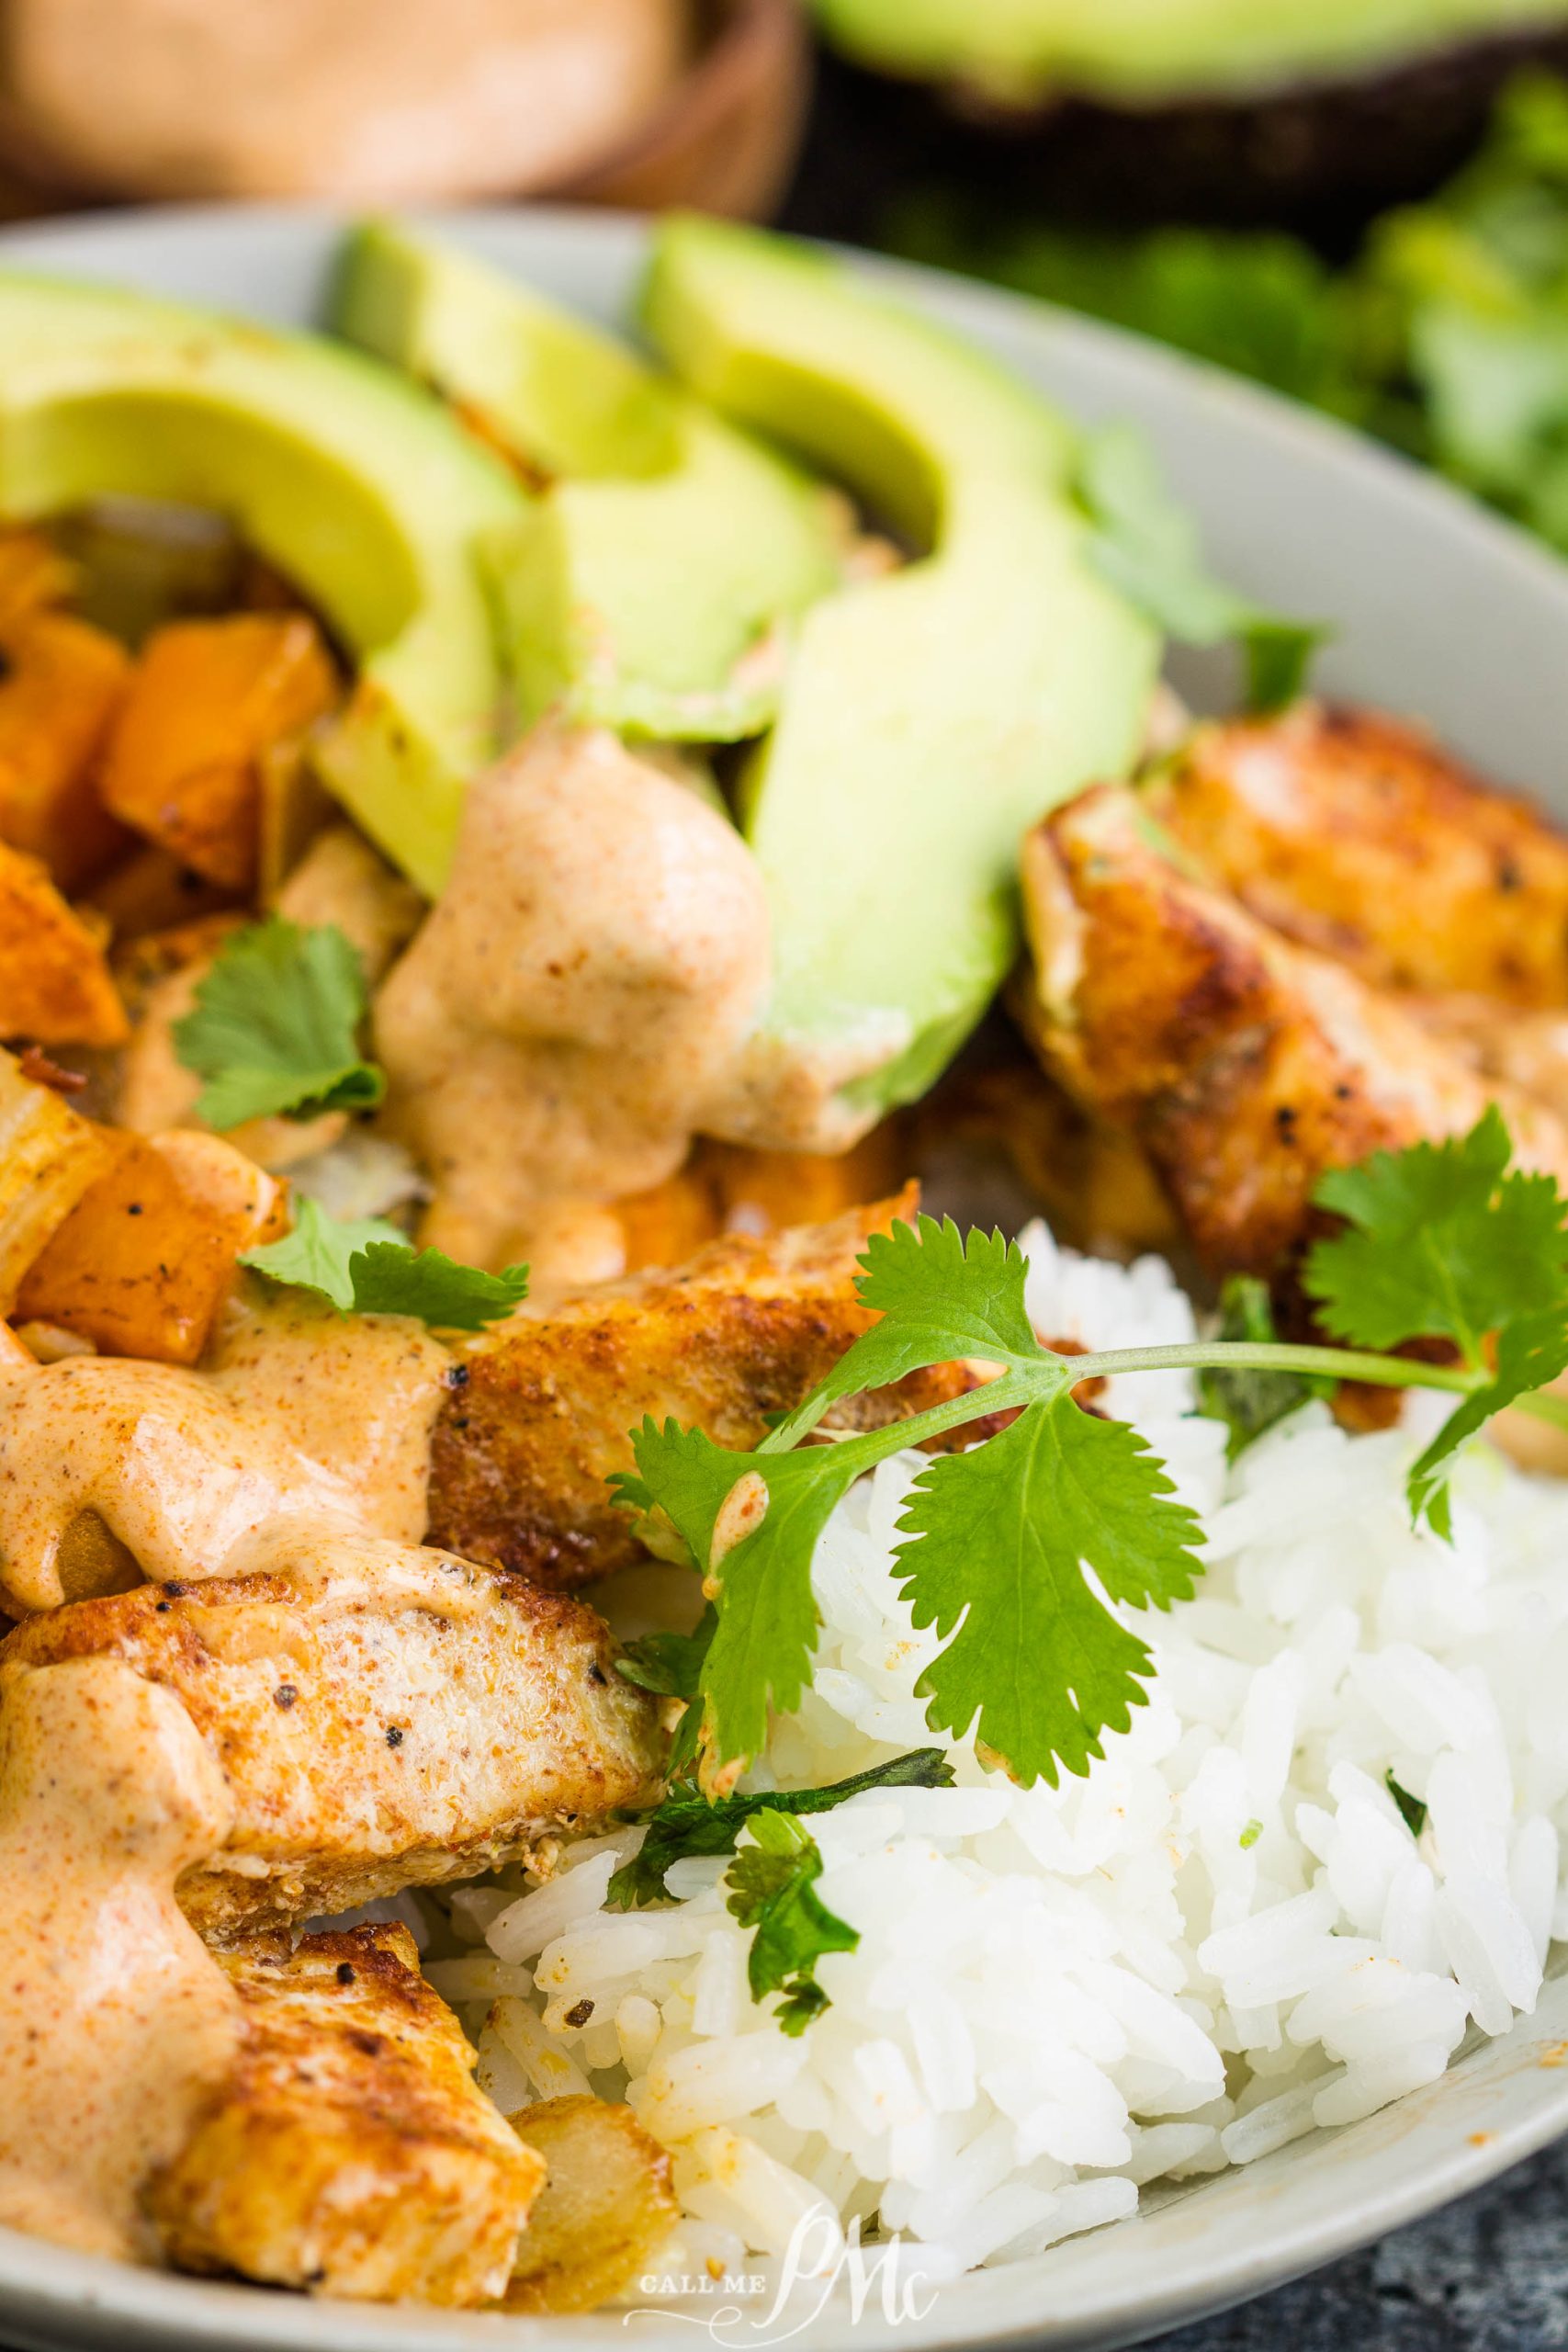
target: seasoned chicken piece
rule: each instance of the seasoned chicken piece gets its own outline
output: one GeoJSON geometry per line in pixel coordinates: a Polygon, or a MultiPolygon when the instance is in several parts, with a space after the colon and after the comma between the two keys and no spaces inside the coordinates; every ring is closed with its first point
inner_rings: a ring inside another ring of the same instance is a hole
{"type": "Polygon", "coordinates": [[[245,2036],[233,2074],[179,2154],[152,2183],[147,2207],[175,2266],[341,2297],[462,2306],[496,2300],[508,2289],[519,2234],[546,2177],[546,2158],[523,2143],[472,2080],[473,2054],[456,2018],[420,1974],[414,1940],[400,1926],[362,1926],[347,1932],[309,1935],[292,1951],[287,1930],[261,1934],[217,1957],[239,1994],[245,2036]]]}
{"type": "Polygon", "coordinates": [[[23,1622],[0,1645],[0,1701],[27,1668],[72,1657],[113,1657],[176,1696],[224,1770],[235,1819],[218,1849],[184,1871],[175,1891],[187,1916],[205,1934],[341,1910],[407,1886],[470,1875],[528,1848],[536,1838],[650,1798],[662,1756],[653,1703],[615,1672],[610,1635],[592,1611],[506,1574],[420,1547],[365,1537],[308,1533],[285,1526],[254,1548],[252,1571],[226,1580],[151,1586],[77,1602],[23,1622]]]}
{"type": "Polygon", "coordinates": [[[1383,1148],[1467,1131],[1492,1099],[1505,1111],[1521,1163],[1548,1169],[1568,1183],[1568,1129],[1517,1091],[1484,1080],[1394,1003],[1336,964],[1280,939],[1235,902],[1167,862],[1129,791],[1102,787],[1088,793],[1040,826],[1025,842],[1022,885],[1034,967],[1020,989],[1020,1009],[1049,1068],[1089,1108],[1126,1126],[1148,1153],[1177,1204],[1200,1254],[1213,1270],[1269,1272],[1308,1227],[1311,1193],[1322,1171],[1383,1148]]]}
{"type": "Polygon", "coordinates": [[[1410,1010],[1431,1032],[1488,1080],[1506,1081],[1568,1124],[1568,1009],[1519,1010],[1490,998],[1455,994],[1406,999],[1410,1010]]]}
{"type": "Polygon", "coordinates": [[[504,2299],[507,2311],[536,2315],[591,2310],[626,2292],[678,2223],[681,2207],[672,2188],[671,2154],[640,2126],[630,2108],[580,2095],[536,2101],[510,2118],[515,2132],[547,2162],[547,2177],[519,2245],[514,2274],[504,2299]]]}
{"type": "Polygon", "coordinates": [[[1404,990],[1475,992],[1520,1007],[1568,1007],[1568,840],[1528,800],[1495,788],[1451,759],[1426,731],[1375,713],[1300,705],[1280,717],[1202,725],[1145,790],[1147,809],[1224,887],[1273,928],[1349,966],[1371,984],[1404,990]]]}
{"type": "MultiPolygon", "coordinates": [[[[493,1561],[564,1589],[641,1557],[643,1548],[604,1485],[608,1473],[633,1466],[628,1433],[649,1414],[696,1425],[730,1448],[754,1446],[774,1415],[792,1409],[872,1319],[855,1298],[856,1261],[869,1235],[915,1213],[913,1187],[898,1198],[765,1239],[733,1235],[706,1246],[676,1272],[651,1272],[565,1303],[545,1317],[519,1316],[466,1346],[434,1434],[430,1488],[431,1539],[474,1558],[493,1561]]],[[[944,1366],[851,1404],[831,1426],[872,1426],[918,1411],[976,1383],[964,1367],[944,1366]]]]}

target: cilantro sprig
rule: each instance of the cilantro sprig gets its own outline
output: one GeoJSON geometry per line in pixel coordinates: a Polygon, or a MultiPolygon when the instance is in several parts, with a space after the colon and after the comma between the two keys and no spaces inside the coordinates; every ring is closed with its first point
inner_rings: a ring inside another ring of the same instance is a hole
{"type": "Polygon", "coordinates": [[[1457,1408],[1409,1476],[1413,1516],[1448,1536],[1447,1468],[1459,1446],[1506,1403],[1568,1427],[1568,1402],[1538,1392],[1568,1365],[1568,1208],[1551,1179],[1511,1170],[1507,1130],[1494,1110],[1465,1138],[1380,1157],[1322,1180],[1317,1203],[1344,1222],[1308,1256],[1303,1283],[1340,1347],[1231,1336],[1065,1358],[1040,1344],[1025,1309],[1026,1261],[1014,1244],[927,1218],[873,1238],[862,1261],[861,1302],[880,1316],[801,1406],[750,1452],[729,1451],[700,1431],[649,1419],[631,1435],[637,1471],[615,1481],[620,1503],[679,1540],[702,1575],[710,1610],[691,1646],[666,1666],[671,1694],[689,1699],[673,1762],[723,1797],[766,1742],[770,1713],[793,1713],[810,1680],[818,1627],[810,1576],[817,1539],[852,1483],[882,1460],[979,1419],[1011,1415],[987,1442],[932,1460],[916,1476],[899,1524],[894,1570],[918,1628],[934,1628],[942,1644],[916,1684],[932,1729],[964,1740],[1024,1783],[1084,1772],[1146,1697],[1152,1655],[1118,1611],[1170,1606],[1191,1596],[1201,1571],[1201,1527],[1136,1432],[1078,1408],[1074,1385],[1130,1372],[1191,1371],[1254,1380],[1238,1424],[1235,1385],[1223,1409],[1235,1435],[1255,1436],[1324,1382],[1427,1387],[1453,1394],[1457,1408]],[[818,1446],[804,1445],[835,1401],[950,1359],[979,1357],[996,1368],[993,1380],[910,1419],[818,1446]],[[1437,1363],[1391,1351],[1436,1340],[1459,1360],[1437,1363]]]}
{"type": "Polygon", "coordinates": [[[357,1039],[367,1004],[364,967],[357,952],[336,925],[301,927],[276,915],[230,934],[197,989],[193,1010],[174,1027],[175,1050],[181,1063],[205,1081],[195,1113],[220,1132],[268,1114],[305,1120],[331,1109],[363,1111],[374,1108],[385,1091],[384,1074],[360,1053],[357,1039]]]}
{"type": "Polygon", "coordinates": [[[496,1275],[454,1261],[437,1249],[416,1250],[391,1224],[380,1219],[336,1220],[326,1215],[312,1197],[300,1196],[292,1230],[278,1240],[241,1254],[240,1262],[279,1284],[308,1290],[330,1301],[341,1312],[396,1314],[415,1317],[438,1329],[477,1330],[512,1312],[526,1295],[528,1268],[517,1264],[496,1275]]]}

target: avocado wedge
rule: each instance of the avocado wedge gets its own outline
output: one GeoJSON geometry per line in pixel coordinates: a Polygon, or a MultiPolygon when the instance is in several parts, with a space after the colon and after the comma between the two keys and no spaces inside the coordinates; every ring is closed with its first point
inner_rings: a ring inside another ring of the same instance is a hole
{"type": "Polygon", "coordinates": [[[9,274],[0,277],[0,517],[29,520],[117,493],[217,508],[311,600],[357,666],[348,707],[318,754],[324,780],[411,879],[434,895],[446,873],[466,780],[497,749],[503,679],[476,552],[480,537],[516,519],[523,499],[502,466],[472,443],[427,394],[361,356],[309,336],[233,322],[130,292],[9,274]]]}
{"type": "Polygon", "coordinates": [[[794,467],[668,382],[630,351],[472,255],[383,221],[357,231],[343,256],[334,314],[339,331],[430,383],[539,485],[537,496],[486,545],[525,721],[557,705],[571,718],[642,738],[730,741],[761,733],[775,711],[790,622],[840,581],[842,531],[831,502],[794,467]]]}
{"type": "Polygon", "coordinates": [[[1077,447],[1072,430],[1044,400],[979,354],[858,284],[829,259],[762,233],[688,217],[660,230],[641,308],[651,338],[683,380],[729,415],[765,430],[840,476],[923,554],[900,572],[848,587],[814,605],[801,622],[774,731],[753,756],[742,787],[742,823],[765,875],[774,926],[775,984],[766,1023],[781,1050],[861,1070],[839,1096],[852,1131],[924,1091],[982,1013],[1015,952],[1017,848],[1024,827],[1091,778],[1125,774],[1138,739],[1159,657],[1158,635],[1084,562],[1085,526],[1068,492],[1077,447]]]}

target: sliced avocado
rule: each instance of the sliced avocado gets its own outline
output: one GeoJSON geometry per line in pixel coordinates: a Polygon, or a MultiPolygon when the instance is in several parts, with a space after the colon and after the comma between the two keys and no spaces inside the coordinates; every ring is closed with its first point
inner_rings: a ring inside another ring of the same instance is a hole
{"type": "Polygon", "coordinates": [[[1156,635],[1083,560],[1085,526],[1068,494],[1076,436],[1048,402],[978,353],[869,290],[829,260],[762,233],[693,218],[669,221],[659,233],[643,310],[651,336],[683,379],[724,411],[774,433],[843,477],[925,555],[897,573],[846,588],[814,606],[801,623],[775,729],[753,759],[743,786],[743,824],[767,879],[774,922],[775,984],[767,1029],[792,1050],[882,1035],[885,1058],[846,1095],[865,1120],[923,1091],[983,1011],[1015,953],[1017,850],[1025,827],[1091,778],[1125,774],[1138,739],[1160,651],[1156,635]]]}
{"type": "Polygon", "coordinates": [[[486,546],[525,720],[559,702],[574,718],[654,739],[730,741],[761,732],[776,708],[787,623],[840,581],[842,535],[832,503],[792,466],[663,379],[631,352],[473,256],[378,221],[356,232],[343,261],[334,318],[342,332],[423,378],[544,485],[536,501],[486,546]]]}
{"type": "Polygon", "coordinates": [[[0,517],[28,520],[118,493],[221,509],[243,537],[299,585],[358,665],[349,706],[318,756],[327,784],[419,887],[434,895],[447,870],[466,779],[496,751],[503,685],[492,619],[475,557],[480,537],[516,519],[524,499],[502,465],[472,444],[427,394],[365,358],[311,337],[222,319],[127,291],[7,274],[0,276],[0,517]]]}
{"type": "Polygon", "coordinates": [[[1149,105],[1184,96],[1260,92],[1300,82],[1351,76],[1468,40],[1553,22],[1567,14],[1562,0],[813,0],[828,38],[861,62],[896,73],[935,78],[958,77],[1013,102],[1032,102],[1056,89],[1120,104],[1149,105]]]}

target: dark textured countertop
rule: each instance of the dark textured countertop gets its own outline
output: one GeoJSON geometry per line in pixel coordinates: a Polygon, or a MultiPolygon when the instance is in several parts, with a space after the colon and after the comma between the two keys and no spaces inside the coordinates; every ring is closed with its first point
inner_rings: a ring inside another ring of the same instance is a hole
{"type": "Polygon", "coordinates": [[[1213,2321],[1161,2337],[1150,2352],[1558,2352],[1568,2346],[1568,2140],[1475,2195],[1360,2254],[1213,2321]]]}

